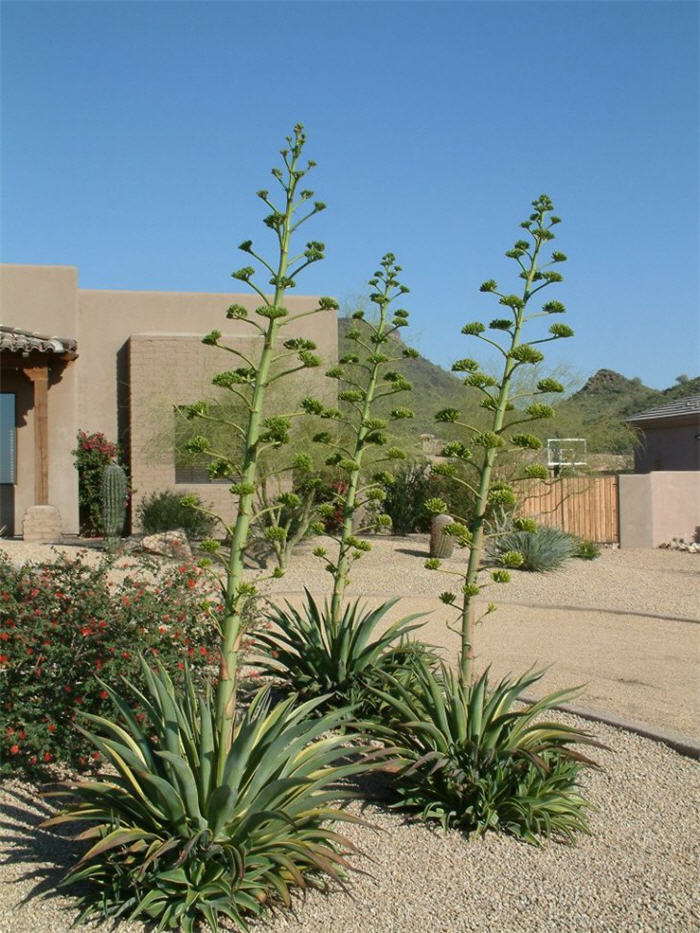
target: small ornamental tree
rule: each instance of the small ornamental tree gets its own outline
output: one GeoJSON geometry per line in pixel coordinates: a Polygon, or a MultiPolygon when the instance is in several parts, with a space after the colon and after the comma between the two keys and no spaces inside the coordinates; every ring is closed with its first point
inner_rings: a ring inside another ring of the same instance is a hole
{"type": "MultiPolygon", "coordinates": [[[[523,337],[523,327],[530,321],[564,313],[566,307],[557,300],[546,301],[538,310],[531,310],[532,299],[544,289],[563,280],[562,275],[550,267],[565,262],[567,256],[555,249],[543,263],[543,250],[554,237],[552,229],[561,220],[552,214],[553,204],[546,194],[532,202],[533,212],[521,225],[525,233],[505,255],[519,266],[519,277],[525,282],[519,295],[502,292],[494,280],[484,281],[479,290],[496,296],[505,316],[494,319],[487,325],[493,336],[486,336],[487,326],[477,321],[464,325],[462,333],[480,340],[498,352],[504,361],[500,379],[487,375],[475,360],[468,358],[457,361],[451,370],[464,374],[464,385],[477,389],[482,395],[481,406],[493,415],[490,429],[481,430],[462,420],[459,409],[446,408],[436,414],[436,421],[455,425],[464,430],[464,440],[448,443],[442,451],[445,462],[434,466],[432,472],[453,478],[475,502],[474,514],[470,520],[458,518],[444,530],[454,537],[457,544],[469,549],[468,564],[464,579],[460,612],[460,682],[466,686],[472,681],[473,634],[476,621],[474,601],[487,584],[477,582],[484,550],[487,516],[490,508],[514,506],[516,499],[512,484],[494,481],[493,472],[498,455],[506,451],[539,449],[542,441],[522,428],[529,423],[554,416],[553,408],[537,400],[537,396],[560,392],[564,389],[555,379],[541,378],[532,392],[512,391],[513,378],[520,368],[539,364],[543,356],[537,345],[573,336],[571,328],[559,322],[550,325],[548,335],[527,341],[523,337]],[[465,479],[457,470],[457,464],[469,466],[474,479],[465,479]],[[524,408],[523,401],[526,396],[532,400],[524,408]]],[[[515,551],[501,554],[502,567],[492,570],[490,582],[501,583],[509,581],[508,568],[522,564],[522,556],[515,551]]],[[[547,478],[547,470],[537,463],[523,467],[521,477],[547,478]]],[[[440,498],[428,502],[429,510],[436,514],[444,511],[447,505],[440,498]]],[[[515,518],[514,525],[523,531],[534,528],[532,520],[515,518]]],[[[444,593],[441,597],[448,605],[457,602],[453,593],[444,593]]],[[[426,562],[428,569],[440,569],[440,560],[432,559],[426,562]]],[[[485,615],[496,607],[489,603],[485,615]]]]}

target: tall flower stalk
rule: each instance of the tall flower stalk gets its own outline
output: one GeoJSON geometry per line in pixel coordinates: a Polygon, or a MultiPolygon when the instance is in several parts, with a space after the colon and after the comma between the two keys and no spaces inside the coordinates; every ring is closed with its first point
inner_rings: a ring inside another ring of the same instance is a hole
{"type": "MultiPolygon", "coordinates": [[[[275,234],[278,246],[276,259],[269,261],[257,253],[249,239],[238,247],[256,261],[268,274],[274,290],[271,296],[254,281],[255,267],[246,266],[233,273],[233,278],[248,284],[263,302],[251,317],[243,306],[235,304],[228,309],[226,317],[250,324],[263,342],[256,362],[237,348],[223,343],[221,332],[215,329],[202,340],[235,356],[243,365],[216,375],[212,383],[232,394],[235,408],[244,414],[239,422],[222,418],[221,412],[202,402],[190,407],[188,417],[221,425],[223,420],[232,433],[238,455],[218,451],[208,437],[197,435],[188,442],[188,450],[210,456],[210,476],[229,478],[237,506],[235,522],[225,528],[231,543],[227,556],[221,559],[225,566],[224,607],[219,679],[216,692],[215,708],[219,737],[219,760],[223,762],[230,746],[234,727],[240,649],[245,630],[242,611],[247,600],[255,591],[253,586],[243,580],[244,560],[251,524],[256,515],[256,491],[260,478],[261,456],[268,448],[279,448],[288,442],[292,417],[305,413],[303,408],[280,415],[267,415],[266,403],[271,385],[289,374],[319,365],[313,341],[295,337],[281,342],[281,330],[307,315],[338,307],[332,298],[320,298],[316,308],[292,316],[284,306],[285,293],[295,287],[297,274],[324,257],[324,243],[310,240],[299,254],[292,253],[292,237],[301,225],[326,207],[322,202],[313,200],[313,191],[301,188],[301,180],[316,164],[309,160],[302,169],[301,159],[306,139],[302,126],[297,125],[281,152],[282,168],[273,168],[271,173],[282,189],[282,202],[278,208],[266,189],[256,194],[271,211],[263,221],[275,234]]],[[[215,554],[218,544],[207,541],[206,547],[215,554]]],[[[274,526],[269,534],[280,533],[274,526]]]]}
{"type": "MultiPolygon", "coordinates": [[[[556,380],[546,378],[539,381],[534,392],[516,393],[512,388],[514,376],[520,367],[538,364],[544,357],[536,345],[572,336],[572,329],[561,323],[552,324],[546,337],[525,342],[522,335],[524,325],[534,319],[564,313],[566,307],[559,301],[547,301],[538,311],[531,311],[531,300],[543,289],[563,280],[563,275],[549,267],[566,261],[566,256],[555,249],[543,263],[541,254],[547,243],[555,238],[552,229],[560,221],[547,194],[532,202],[533,212],[521,225],[527,239],[519,239],[505,255],[517,264],[524,284],[520,294],[502,293],[494,280],[484,281],[479,290],[495,295],[508,316],[491,320],[487,328],[503,336],[501,340],[485,336],[486,326],[478,321],[465,324],[461,333],[478,339],[497,351],[503,361],[500,380],[483,373],[476,361],[468,358],[457,361],[452,367],[453,371],[465,374],[464,383],[482,394],[481,406],[493,414],[490,429],[481,430],[462,420],[460,411],[453,408],[444,409],[435,415],[438,422],[454,424],[464,429],[466,441],[448,443],[442,452],[445,461],[433,467],[433,472],[452,477],[476,503],[472,520],[457,520],[445,529],[460,545],[468,548],[469,556],[462,589],[459,630],[460,638],[459,675],[463,687],[472,682],[474,629],[483,616],[476,618],[475,599],[488,584],[477,582],[483,556],[488,511],[491,507],[515,505],[514,487],[494,480],[494,468],[500,453],[516,450],[537,450],[542,442],[532,434],[512,429],[536,420],[553,417],[554,411],[549,405],[533,400],[523,409],[521,399],[560,392],[564,389],[556,380]],[[469,479],[457,475],[457,464],[465,464],[472,471],[469,479]]],[[[501,556],[502,567],[491,571],[491,582],[501,583],[509,581],[508,567],[518,567],[523,557],[515,551],[501,556]]],[[[547,471],[537,463],[524,468],[521,476],[547,478],[547,471]]],[[[434,499],[429,504],[430,510],[437,514],[447,508],[442,500],[434,499]]],[[[444,593],[441,598],[449,605],[457,602],[453,593],[444,593]]],[[[529,528],[533,523],[525,519],[515,519],[516,527],[529,528]]],[[[440,560],[432,559],[425,564],[430,569],[440,569],[440,560]]],[[[489,603],[485,615],[496,608],[489,603]]]]}
{"type": "MultiPolygon", "coordinates": [[[[335,560],[330,559],[325,548],[317,548],[315,554],[324,560],[333,580],[330,608],[331,626],[337,630],[343,616],[343,601],[352,563],[372,547],[358,536],[360,532],[392,525],[389,516],[379,511],[367,511],[365,525],[358,527],[357,513],[371,503],[381,504],[385,496],[384,486],[393,478],[384,470],[365,478],[368,468],[406,458],[404,450],[388,445],[388,419],[376,417],[376,405],[383,399],[411,389],[411,384],[402,374],[389,366],[401,359],[415,357],[418,353],[393,339],[400,328],[407,326],[408,312],[401,308],[391,311],[392,302],[410,290],[397,279],[401,269],[392,253],[388,253],[381,259],[380,266],[369,283],[373,290],[369,296],[376,309],[373,319],[367,320],[361,310],[352,315],[356,323],[345,338],[354,343],[357,351],[345,355],[327,375],[340,383],[338,398],[344,410],[317,409],[317,414],[335,419],[340,425],[339,435],[333,439],[327,431],[316,435],[315,440],[335,449],[325,462],[337,468],[344,478],[339,488],[344,489],[337,502],[320,507],[319,512],[331,518],[339,504],[342,518],[337,537],[338,548],[335,560]]],[[[410,418],[414,415],[409,408],[394,408],[389,415],[392,420],[410,418]]],[[[327,531],[322,522],[316,530],[327,531]]]]}

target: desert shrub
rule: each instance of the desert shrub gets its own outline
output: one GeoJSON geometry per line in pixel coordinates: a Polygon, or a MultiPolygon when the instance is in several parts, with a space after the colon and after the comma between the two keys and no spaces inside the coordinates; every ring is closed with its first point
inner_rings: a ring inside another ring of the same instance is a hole
{"type": "Polygon", "coordinates": [[[117,462],[119,453],[117,445],[107,440],[104,434],[99,432],[89,434],[81,430],[77,434],[77,447],[72,452],[79,479],[79,517],[81,533],[87,536],[101,536],[104,532],[102,513],[102,475],[106,465],[117,462]]]}
{"type": "Polygon", "coordinates": [[[55,761],[80,772],[96,762],[94,747],[73,727],[77,711],[101,714],[109,707],[106,690],[97,680],[116,686],[123,675],[142,685],[138,656],[164,661],[180,680],[186,662],[191,666],[197,684],[213,673],[211,653],[218,637],[215,620],[220,613],[218,598],[207,578],[192,564],[171,565],[160,571],[156,563],[138,564],[150,574],[128,574],[113,584],[106,575],[111,563],[106,557],[93,567],[81,559],[60,558],[54,563],[27,564],[15,568],[4,553],[0,554],[0,773],[30,772],[55,761]]]}
{"type": "Polygon", "coordinates": [[[401,764],[391,785],[396,796],[393,805],[419,814],[422,819],[439,821],[445,828],[454,827],[477,835],[492,829],[512,834],[536,844],[540,835],[573,839],[575,832],[587,832],[586,803],[578,791],[578,776],[584,764],[593,764],[574,747],[581,743],[599,745],[582,731],[540,718],[542,714],[574,694],[569,689],[549,695],[530,706],[516,706],[517,701],[543,674],[530,672],[513,681],[506,678],[489,690],[488,670],[473,685],[461,685],[452,671],[444,667],[437,671],[416,663],[412,680],[403,684],[387,676],[388,689],[379,692],[385,704],[382,719],[373,723],[374,734],[393,749],[401,764]]]}
{"type": "Polygon", "coordinates": [[[139,503],[137,511],[139,523],[146,534],[154,534],[183,528],[189,539],[202,539],[210,536],[216,523],[216,518],[197,510],[203,505],[199,496],[195,496],[197,507],[182,504],[182,496],[169,490],[165,490],[146,497],[139,503]]]}
{"type": "Polygon", "coordinates": [[[431,518],[425,510],[425,501],[434,494],[428,464],[407,464],[398,470],[385,488],[386,496],[382,504],[382,510],[392,518],[392,534],[405,535],[417,531],[429,530],[431,518]]]}
{"type": "Polygon", "coordinates": [[[365,609],[356,601],[345,606],[339,624],[333,622],[328,604],[320,606],[306,590],[306,603],[300,611],[287,604],[286,608],[276,608],[267,616],[272,625],[255,636],[254,648],[263,652],[259,665],[265,672],[280,679],[282,691],[296,693],[303,699],[324,698],[316,711],[321,712],[351,707],[355,717],[371,715],[376,706],[377,695],[371,688],[382,683],[383,674],[388,673],[401,678],[410,672],[414,658],[418,655],[427,657],[429,649],[421,643],[408,639],[407,634],[423,625],[415,621],[421,614],[401,618],[378,633],[378,628],[397,600],[391,600],[374,609],[365,609]]]}
{"type": "Polygon", "coordinates": [[[503,558],[509,554],[521,554],[523,563],[512,562],[509,566],[518,566],[524,571],[543,572],[555,570],[567,560],[576,555],[578,544],[574,536],[559,529],[541,525],[534,531],[513,531],[502,534],[492,539],[491,544],[492,553],[497,558],[503,558]]]}
{"type": "Polygon", "coordinates": [[[584,539],[577,539],[576,545],[576,549],[573,556],[580,559],[591,560],[598,558],[601,553],[601,548],[596,542],[584,539]]]}

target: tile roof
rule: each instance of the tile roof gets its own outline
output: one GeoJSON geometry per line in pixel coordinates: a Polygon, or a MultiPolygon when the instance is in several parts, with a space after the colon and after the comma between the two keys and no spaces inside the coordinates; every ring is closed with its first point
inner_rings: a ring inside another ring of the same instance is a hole
{"type": "Polygon", "coordinates": [[[650,420],[673,419],[679,417],[695,414],[700,415],[700,394],[689,396],[679,399],[668,405],[650,409],[628,417],[626,421],[635,423],[650,420]]]}
{"type": "Polygon", "coordinates": [[[35,333],[4,325],[0,325],[0,351],[7,351],[21,354],[27,357],[32,351],[47,354],[54,354],[58,357],[72,359],[77,356],[77,341],[72,338],[39,335],[35,333]]]}

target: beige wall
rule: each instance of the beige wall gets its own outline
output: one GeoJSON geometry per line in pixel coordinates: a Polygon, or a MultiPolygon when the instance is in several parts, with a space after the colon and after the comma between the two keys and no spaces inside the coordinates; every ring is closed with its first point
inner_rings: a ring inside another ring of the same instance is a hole
{"type": "MultiPolygon", "coordinates": [[[[131,338],[129,346],[131,401],[131,462],[134,489],[134,522],[138,530],[136,518],[139,503],[152,493],[172,489],[183,495],[193,491],[228,523],[234,518],[234,500],[226,483],[176,484],[173,441],[175,420],[174,406],[188,405],[203,399],[224,400],[227,391],[215,389],[210,382],[215,373],[241,366],[241,361],[222,350],[203,345],[199,336],[176,334],[139,334],[131,338]]],[[[279,410],[292,409],[305,394],[323,395],[329,404],[334,400],[335,384],[328,380],[319,381],[319,376],[337,360],[337,344],[329,345],[331,334],[337,325],[333,314],[323,323],[325,334],[324,366],[319,370],[304,371],[285,378],[282,391],[275,394],[273,388],[267,401],[279,410]]],[[[261,337],[223,334],[222,342],[232,344],[252,359],[256,359],[260,351],[261,337]]],[[[206,422],[196,427],[198,433],[207,434],[206,422]]],[[[318,342],[318,324],[313,338],[318,342]]]]}
{"type": "MultiPolygon", "coordinates": [[[[45,335],[70,338],[76,336],[78,302],[77,269],[65,266],[39,266],[3,265],[0,269],[0,320],[3,324],[45,335]]],[[[80,360],[66,364],[54,361],[50,365],[50,380],[48,396],[49,466],[49,503],[57,507],[62,515],[64,533],[73,534],[78,533],[78,496],[77,477],[71,454],[78,428],[78,377],[80,360]]],[[[17,432],[18,484],[13,487],[2,487],[2,511],[4,515],[14,514],[13,522],[7,521],[8,530],[20,535],[24,510],[34,504],[34,426],[33,411],[30,407],[20,419],[17,432]]],[[[0,376],[0,383],[5,391],[18,391],[18,410],[26,409],[27,399],[31,407],[32,389],[27,377],[12,377],[6,369],[0,376]]]]}
{"type": "MultiPolygon", "coordinates": [[[[77,288],[77,271],[74,267],[3,266],[1,271],[2,323],[43,335],[77,338],[79,359],[64,368],[59,381],[53,377],[49,392],[49,501],[61,511],[65,534],[78,532],[77,476],[71,454],[78,430],[103,433],[110,439],[134,448],[133,476],[138,496],[175,484],[171,436],[169,449],[163,438],[172,427],[172,405],[190,403],[211,392],[211,373],[231,367],[231,358],[201,344],[201,335],[218,328],[236,342],[249,342],[254,329],[244,322],[226,320],[225,311],[234,301],[253,311],[261,302],[253,295],[85,290],[77,288]],[[156,424],[158,437],[147,436],[156,424]]],[[[303,336],[317,342],[323,366],[304,375],[306,379],[321,379],[322,392],[334,385],[321,374],[337,360],[337,313],[326,311],[300,319],[288,328],[288,336],[303,336]]],[[[23,511],[33,503],[33,420],[31,408],[18,431],[18,485],[2,491],[3,501],[11,494],[14,507],[14,534],[20,534],[23,511]]],[[[291,295],[284,302],[292,315],[316,308],[316,298],[291,295]]],[[[226,487],[208,484],[199,490],[207,501],[222,500],[228,507],[230,498],[226,487]]]]}
{"type": "Polygon", "coordinates": [[[658,471],[645,474],[619,475],[620,537],[621,547],[656,547],[669,541],[674,537],[692,541],[700,528],[700,472],[684,471],[663,472],[658,471]]]}

